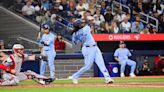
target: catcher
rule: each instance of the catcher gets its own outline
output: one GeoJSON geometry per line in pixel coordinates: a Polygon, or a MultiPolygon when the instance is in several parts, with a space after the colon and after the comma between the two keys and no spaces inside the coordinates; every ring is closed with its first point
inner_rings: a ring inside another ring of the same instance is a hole
{"type": "Polygon", "coordinates": [[[45,59],[46,59],[45,56],[37,55],[30,55],[24,54],[24,46],[20,44],[14,44],[12,50],[13,50],[13,54],[8,55],[2,52],[0,52],[0,59],[2,62],[0,65],[0,69],[2,69],[3,70],[2,79],[0,79],[0,85],[16,85],[20,82],[27,79],[32,79],[39,83],[45,85],[45,84],[49,84],[53,81],[51,79],[44,76],[38,74],[30,70],[28,70],[25,72],[20,72],[21,68],[22,65],[24,61],[28,60],[45,59]]]}

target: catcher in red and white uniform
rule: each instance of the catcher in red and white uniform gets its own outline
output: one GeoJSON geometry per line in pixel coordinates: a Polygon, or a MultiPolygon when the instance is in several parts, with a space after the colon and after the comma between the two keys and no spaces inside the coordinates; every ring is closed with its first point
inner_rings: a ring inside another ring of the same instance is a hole
{"type": "Polygon", "coordinates": [[[0,65],[0,69],[4,70],[3,71],[2,79],[0,79],[0,85],[16,85],[21,81],[28,79],[32,79],[41,84],[49,84],[53,81],[51,79],[44,76],[38,74],[30,70],[28,70],[25,72],[20,72],[21,68],[22,65],[24,61],[29,60],[43,59],[44,56],[38,55],[30,55],[24,54],[24,46],[20,44],[14,44],[13,49],[12,47],[13,53],[14,54],[7,55],[2,52],[0,54],[0,60],[3,61],[0,65]]]}

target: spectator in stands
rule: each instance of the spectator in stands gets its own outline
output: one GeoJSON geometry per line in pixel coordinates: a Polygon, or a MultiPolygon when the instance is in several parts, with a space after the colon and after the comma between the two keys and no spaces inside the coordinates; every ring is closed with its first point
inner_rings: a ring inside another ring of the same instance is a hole
{"type": "Polygon", "coordinates": [[[126,16],[124,19],[124,20],[120,25],[121,32],[126,33],[131,33],[131,29],[130,31],[131,27],[131,24],[128,20],[130,19],[126,16]]]}
{"type": "Polygon", "coordinates": [[[83,16],[83,14],[87,9],[88,11],[88,3],[86,3],[82,0],[79,0],[77,5],[76,8],[79,14],[79,15],[83,16]]]}
{"type": "Polygon", "coordinates": [[[111,23],[111,22],[113,19],[113,15],[110,7],[108,7],[104,15],[105,21],[109,23],[111,23]]]}
{"type": "Polygon", "coordinates": [[[14,4],[14,10],[19,13],[23,12],[21,11],[23,6],[24,6],[24,3],[22,3],[22,0],[16,0],[14,4]]]}
{"type": "Polygon", "coordinates": [[[128,6],[132,9],[130,10],[134,10],[134,9],[137,4],[136,0],[130,0],[130,2],[128,6]]]}
{"type": "Polygon", "coordinates": [[[130,0],[121,0],[121,3],[125,5],[129,5],[128,4],[130,0]]]}
{"type": "Polygon", "coordinates": [[[112,1],[114,0],[106,0],[105,3],[106,1],[106,6],[111,6],[112,5],[112,1]]]}
{"type": "MultiPolygon", "coordinates": [[[[88,10],[89,4],[87,0],[83,0],[83,1],[85,5],[87,10],[88,10]]],[[[78,1],[79,1],[80,0],[78,0],[78,1]]]]}
{"type": "Polygon", "coordinates": [[[122,21],[121,15],[121,11],[120,10],[116,10],[116,12],[114,16],[114,20],[115,20],[119,23],[123,22],[122,21]]]}
{"type": "Polygon", "coordinates": [[[63,14],[64,16],[63,11],[63,6],[61,4],[61,0],[56,0],[53,4],[53,6],[51,8],[51,13],[53,14],[57,14],[62,16],[63,14]]]}
{"type": "Polygon", "coordinates": [[[65,49],[65,43],[62,39],[62,36],[59,34],[58,34],[56,39],[55,40],[55,50],[59,52],[63,52],[65,49]]]}
{"type": "Polygon", "coordinates": [[[100,14],[104,15],[106,11],[106,5],[105,1],[102,1],[101,3],[101,7],[100,14]]]}
{"type": "Polygon", "coordinates": [[[151,3],[152,0],[143,0],[142,3],[142,5],[145,7],[142,7],[144,12],[144,13],[149,14],[151,10],[151,5],[152,1],[151,3]]]}
{"type": "Polygon", "coordinates": [[[119,27],[118,26],[116,22],[117,21],[112,21],[111,26],[109,29],[109,33],[114,34],[120,33],[119,27]]]}
{"type": "Polygon", "coordinates": [[[90,1],[88,9],[91,13],[91,15],[94,15],[96,3],[96,0],[91,0],[91,3],[90,1]]]}
{"type": "Polygon", "coordinates": [[[121,72],[120,76],[122,77],[126,76],[124,74],[126,64],[127,65],[131,66],[131,70],[129,75],[131,76],[129,77],[135,77],[134,71],[135,71],[136,66],[136,62],[132,60],[131,61],[128,57],[132,56],[130,52],[126,47],[125,43],[122,41],[120,41],[119,48],[115,50],[117,51],[114,52],[114,57],[116,61],[118,61],[121,66],[120,74],[121,72]]]}
{"type": "Polygon", "coordinates": [[[67,10],[67,16],[70,17],[81,17],[78,13],[76,9],[76,5],[74,1],[72,0],[69,2],[69,4],[67,10]]]}
{"type": "Polygon", "coordinates": [[[139,27],[139,22],[134,22],[131,29],[131,33],[140,33],[141,31],[141,29],[139,27]]]}
{"type": "Polygon", "coordinates": [[[162,75],[161,74],[163,75],[164,73],[164,56],[160,56],[160,59],[158,63],[158,74],[162,75]]]}
{"type": "Polygon", "coordinates": [[[141,12],[143,12],[144,14],[142,2],[138,2],[134,9],[133,14],[137,14],[141,12]]]}
{"type": "Polygon", "coordinates": [[[141,34],[150,34],[149,29],[148,28],[144,28],[140,33],[141,34]]]}
{"type": "Polygon", "coordinates": [[[163,13],[160,17],[159,24],[159,31],[160,33],[164,33],[164,10],[163,13]]]}
{"type": "Polygon", "coordinates": [[[41,10],[42,9],[44,11],[50,10],[50,5],[49,0],[42,0],[41,10]]]}
{"type": "Polygon", "coordinates": [[[140,21],[140,17],[141,16],[137,15],[135,16],[135,20],[132,24],[132,26],[135,26],[136,24],[136,22],[138,22],[138,26],[139,30],[143,30],[144,26],[142,22],[140,21]]]}
{"type": "Polygon", "coordinates": [[[45,21],[50,21],[51,17],[51,15],[50,11],[47,10],[44,15],[45,19],[45,21]]]}
{"type": "Polygon", "coordinates": [[[63,7],[63,11],[66,11],[68,9],[68,5],[67,0],[61,0],[61,4],[63,7]]]}
{"type": "Polygon", "coordinates": [[[51,20],[52,24],[54,24],[56,20],[56,14],[52,14],[51,16],[51,20]]]}
{"type": "Polygon", "coordinates": [[[27,4],[23,6],[22,11],[22,15],[23,15],[28,18],[29,18],[34,21],[35,21],[35,9],[33,5],[32,6],[32,1],[30,0],[25,3],[27,4]]]}
{"type": "Polygon", "coordinates": [[[81,18],[83,22],[87,22],[88,18],[87,20],[87,17],[90,16],[88,12],[86,10],[83,14],[83,17],[81,18]]]}
{"type": "Polygon", "coordinates": [[[37,23],[42,25],[45,24],[51,25],[50,22],[51,18],[51,14],[50,11],[46,11],[45,10],[44,15],[42,15],[36,16],[36,21],[37,23]]]}
{"type": "Polygon", "coordinates": [[[95,23],[97,26],[101,26],[99,25],[103,22],[105,22],[104,16],[101,14],[100,13],[100,8],[98,7],[97,6],[96,11],[93,17],[94,17],[95,21],[95,23]]]}
{"type": "Polygon", "coordinates": [[[153,12],[157,12],[158,14],[159,15],[163,13],[164,7],[163,2],[162,4],[161,0],[157,0],[153,7],[153,12]]]}
{"type": "Polygon", "coordinates": [[[109,33],[109,29],[106,28],[106,24],[107,23],[103,22],[100,24],[100,28],[98,30],[99,34],[100,33],[106,34],[109,33]]]}
{"type": "Polygon", "coordinates": [[[151,30],[149,30],[150,33],[155,34],[158,32],[156,28],[154,27],[153,26],[151,30]]]}
{"type": "Polygon", "coordinates": [[[150,25],[150,23],[148,23],[146,28],[147,28],[150,33],[156,34],[158,32],[156,28],[150,25]]]}

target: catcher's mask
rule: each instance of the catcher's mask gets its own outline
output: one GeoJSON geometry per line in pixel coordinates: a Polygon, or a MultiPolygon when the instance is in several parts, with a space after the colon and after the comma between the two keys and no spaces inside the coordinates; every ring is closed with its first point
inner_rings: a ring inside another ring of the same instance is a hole
{"type": "Polygon", "coordinates": [[[20,44],[14,44],[12,49],[14,53],[20,57],[22,57],[24,54],[24,46],[20,44]]]}

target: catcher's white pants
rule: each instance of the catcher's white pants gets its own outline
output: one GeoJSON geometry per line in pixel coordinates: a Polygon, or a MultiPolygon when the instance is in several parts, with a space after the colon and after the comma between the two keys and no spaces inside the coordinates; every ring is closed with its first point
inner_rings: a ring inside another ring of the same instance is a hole
{"type": "Polygon", "coordinates": [[[0,84],[1,85],[16,85],[21,81],[28,79],[29,79],[29,77],[27,77],[32,75],[36,78],[43,79],[47,79],[47,77],[40,75],[32,71],[28,70],[27,72],[21,72],[15,75],[8,73],[4,73],[3,76],[3,80],[0,84]]]}

